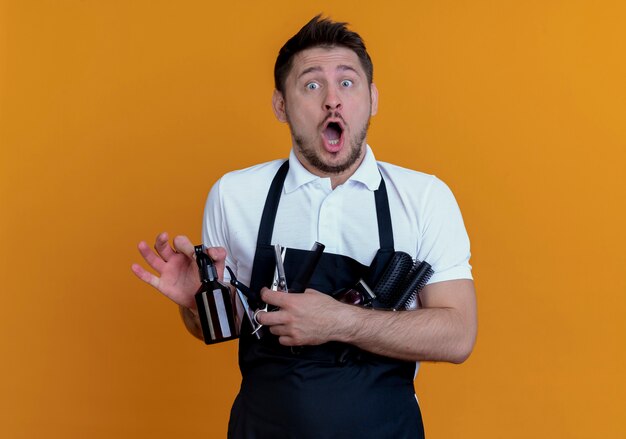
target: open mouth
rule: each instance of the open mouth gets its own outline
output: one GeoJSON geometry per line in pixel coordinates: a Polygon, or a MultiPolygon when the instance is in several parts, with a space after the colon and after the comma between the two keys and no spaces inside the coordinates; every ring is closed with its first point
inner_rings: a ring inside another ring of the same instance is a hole
{"type": "Polygon", "coordinates": [[[341,146],[342,141],[343,128],[341,124],[337,122],[331,121],[326,126],[323,131],[324,138],[326,139],[327,143],[330,147],[336,147],[341,146]]]}

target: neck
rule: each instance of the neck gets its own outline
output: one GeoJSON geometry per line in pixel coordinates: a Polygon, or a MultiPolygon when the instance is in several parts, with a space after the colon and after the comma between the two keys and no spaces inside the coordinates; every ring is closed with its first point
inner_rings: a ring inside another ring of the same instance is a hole
{"type": "Polygon", "coordinates": [[[300,163],[311,173],[319,177],[324,178],[330,178],[331,186],[333,190],[338,186],[343,184],[354,174],[361,164],[364,158],[364,154],[362,154],[355,163],[354,163],[348,168],[338,173],[326,172],[312,165],[303,158],[298,156],[300,163]]]}
{"type": "Polygon", "coordinates": [[[322,178],[330,178],[331,186],[333,190],[347,181],[356,171],[362,163],[366,154],[366,148],[364,142],[361,148],[361,153],[355,161],[348,167],[337,172],[332,172],[314,165],[300,152],[297,145],[294,145],[293,149],[298,160],[306,170],[312,174],[322,178]]]}

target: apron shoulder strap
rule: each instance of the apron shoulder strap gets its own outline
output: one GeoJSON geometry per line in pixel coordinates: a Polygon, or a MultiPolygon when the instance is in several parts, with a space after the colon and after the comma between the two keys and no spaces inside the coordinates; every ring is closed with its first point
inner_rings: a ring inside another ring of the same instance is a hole
{"type": "Polygon", "coordinates": [[[394,247],[393,231],[388,196],[385,181],[381,173],[381,180],[378,190],[377,188],[374,192],[378,225],[378,230],[380,246],[381,249],[393,249],[394,247]]]}
{"type": "Polygon", "coordinates": [[[280,200],[284,182],[289,169],[289,162],[287,159],[281,166],[274,177],[269,189],[260,224],[257,241],[257,246],[262,245],[270,245],[273,232],[276,214],[280,200]]]}

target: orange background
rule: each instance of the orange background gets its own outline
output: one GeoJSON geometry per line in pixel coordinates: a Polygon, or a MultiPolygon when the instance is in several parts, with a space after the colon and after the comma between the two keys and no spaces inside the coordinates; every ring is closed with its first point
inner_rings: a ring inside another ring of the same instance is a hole
{"type": "Polygon", "coordinates": [[[224,437],[229,409],[239,384],[235,342],[208,347],[186,334],[173,304],[134,278],[129,266],[140,259],[134,245],[163,231],[186,234],[199,243],[203,202],[213,182],[224,172],[288,155],[290,141],[287,128],[276,122],[270,108],[273,62],[280,45],[318,11],[348,22],[364,36],[374,61],[381,103],[369,139],[379,159],[438,175],[455,190],[471,238],[480,317],[479,338],[473,355],[464,365],[424,364],[415,383],[430,438],[624,438],[626,387],[625,165],[626,127],[626,8],[622,1],[322,1],[300,5],[288,0],[262,2],[17,0],[0,2],[0,291],[0,436],[9,438],[224,437]]]}

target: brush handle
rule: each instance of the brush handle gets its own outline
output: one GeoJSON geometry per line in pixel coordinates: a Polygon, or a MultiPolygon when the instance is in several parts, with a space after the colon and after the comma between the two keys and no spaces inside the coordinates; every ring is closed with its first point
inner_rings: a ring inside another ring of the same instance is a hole
{"type": "Polygon", "coordinates": [[[289,289],[289,293],[304,293],[309,284],[315,270],[324,250],[325,246],[319,242],[315,242],[308,257],[307,261],[303,264],[299,273],[291,284],[289,289]]]}

